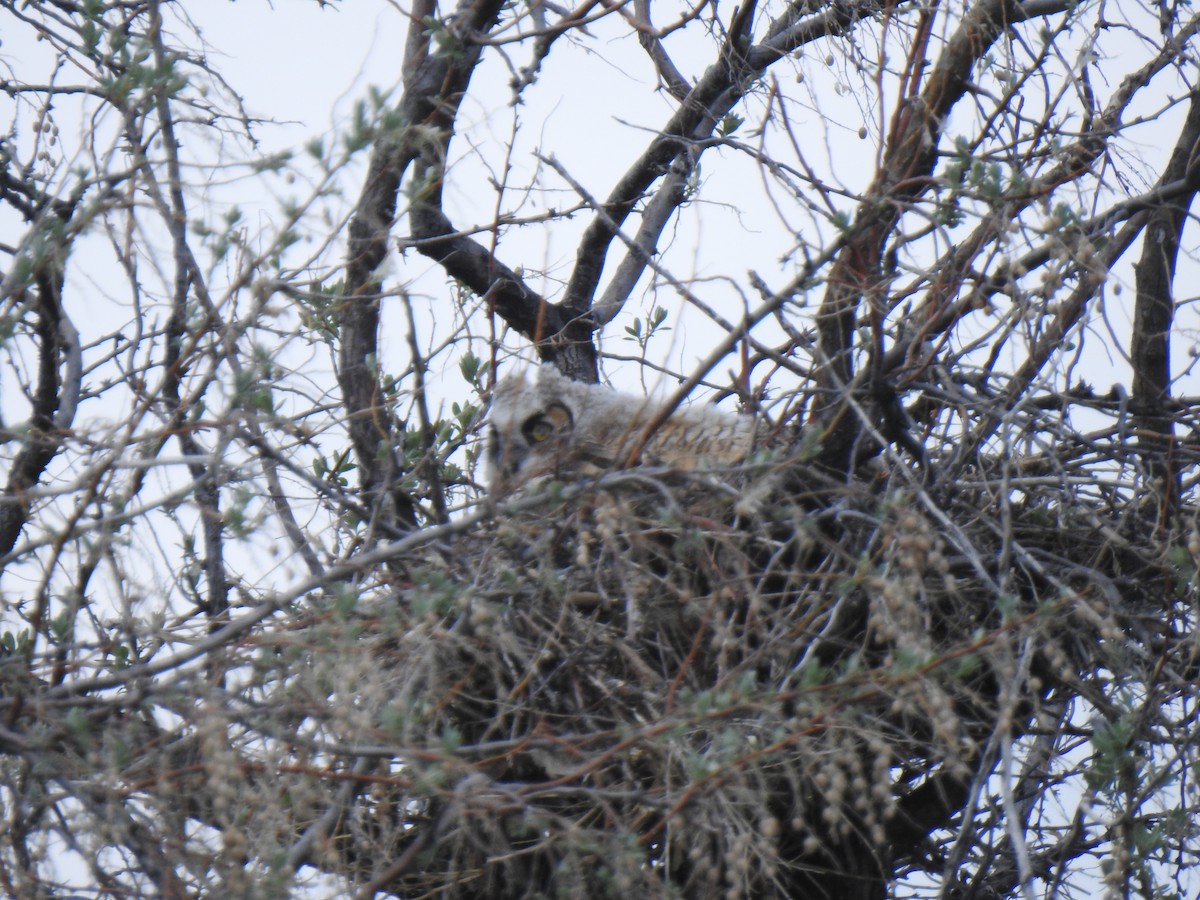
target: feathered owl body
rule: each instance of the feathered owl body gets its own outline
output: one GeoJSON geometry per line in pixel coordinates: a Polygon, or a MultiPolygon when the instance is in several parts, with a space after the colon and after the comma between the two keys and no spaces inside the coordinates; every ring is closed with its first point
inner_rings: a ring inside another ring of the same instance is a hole
{"type": "MultiPolygon", "coordinates": [[[[551,365],[542,365],[534,376],[529,369],[505,377],[496,385],[489,417],[488,440],[489,483],[492,491],[506,491],[539,476],[564,477],[595,474],[622,462],[629,454],[645,429],[661,410],[660,404],[646,398],[619,393],[603,386],[571,381],[551,365]]],[[[756,432],[753,418],[694,405],[675,412],[646,440],[639,457],[643,463],[689,470],[706,465],[732,465],[744,461],[754,448],[756,432]]]]}

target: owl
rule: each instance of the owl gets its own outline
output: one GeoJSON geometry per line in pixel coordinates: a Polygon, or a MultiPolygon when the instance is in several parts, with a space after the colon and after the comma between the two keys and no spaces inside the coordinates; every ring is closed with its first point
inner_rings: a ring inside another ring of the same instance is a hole
{"type": "MultiPolygon", "coordinates": [[[[618,393],[603,386],[571,381],[551,365],[542,365],[534,376],[528,369],[506,377],[496,385],[489,417],[487,454],[490,491],[503,493],[540,476],[562,477],[597,474],[623,461],[645,428],[660,411],[662,406],[647,398],[618,393]]],[[[733,465],[744,461],[755,447],[756,427],[752,417],[727,413],[711,407],[693,406],[676,411],[648,438],[640,453],[640,462],[689,470],[708,465],[733,465]]]]}

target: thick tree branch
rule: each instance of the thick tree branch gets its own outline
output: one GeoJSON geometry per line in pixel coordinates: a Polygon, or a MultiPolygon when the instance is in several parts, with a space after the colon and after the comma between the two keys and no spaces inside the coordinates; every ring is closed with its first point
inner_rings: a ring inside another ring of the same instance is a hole
{"type": "Polygon", "coordinates": [[[35,330],[38,347],[38,374],[23,446],[12,461],[0,505],[0,557],[10,553],[31,511],[26,492],[38,482],[49,463],[59,452],[63,438],[72,421],[80,389],[81,365],[78,335],[61,306],[68,250],[68,225],[79,199],[70,202],[52,202],[43,209],[34,224],[35,236],[23,252],[31,256],[32,282],[25,290],[26,299],[38,318],[35,330]]]}
{"type": "Polygon", "coordinates": [[[416,503],[396,487],[401,471],[396,452],[399,428],[391,409],[386,408],[378,366],[381,283],[375,272],[386,257],[401,183],[408,168],[424,147],[444,139],[438,135],[452,133],[456,113],[483,48],[474,35],[486,33],[494,24],[502,3],[497,0],[463,0],[444,24],[443,43],[435,53],[428,53],[428,38],[414,29],[431,27],[427,22],[412,22],[407,48],[418,57],[405,59],[405,89],[396,111],[401,128],[380,135],[372,152],[366,180],[349,227],[349,245],[344,298],[339,320],[338,378],[346,411],[346,424],[359,466],[362,488],[378,512],[385,530],[397,524],[410,528],[416,524],[416,503]]]}
{"type": "MultiPolygon", "coordinates": [[[[673,175],[672,163],[678,159],[686,172],[692,170],[704,148],[703,142],[765,69],[802,45],[852,27],[859,17],[877,8],[875,3],[840,4],[817,15],[806,16],[798,7],[771,26],[766,40],[754,46],[750,42],[755,6],[752,2],[739,8],[731,24],[718,61],[708,68],[672,117],[614,187],[587,228],[577,250],[575,267],[564,293],[563,305],[572,317],[589,317],[611,242],[637,203],[644,199],[655,181],[673,175]]],[[[605,316],[609,318],[610,305],[622,294],[620,285],[604,296],[605,316]]],[[[627,283],[638,258],[636,252],[618,277],[623,286],[627,283]]],[[[645,233],[646,240],[661,231],[653,221],[645,233]]],[[[677,199],[677,187],[668,183],[667,195],[677,199]]]]}
{"type": "Polygon", "coordinates": [[[849,240],[830,271],[827,291],[817,315],[818,393],[813,409],[814,425],[822,430],[822,458],[833,471],[845,472],[850,464],[852,448],[859,430],[857,420],[842,398],[852,387],[855,371],[853,359],[855,332],[861,301],[880,287],[880,268],[884,246],[901,214],[914,199],[928,189],[944,119],[966,91],[973,67],[1009,26],[1015,12],[1011,0],[981,0],[970,7],[943,50],[922,91],[903,100],[891,127],[880,170],[856,217],[849,240]]]}
{"type": "Polygon", "coordinates": [[[1161,498],[1161,508],[1154,511],[1159,530],[1164,530],[1178,505],[1179,485],[1171,452],[1175,421],[1171,411],[1171,363],[1170,340],[1175,311],[1173,286],[1181,234],[1189,209],[1200,186],[1200,92],[1193,92],[1186,119],[1170,159],[1163,172],[1162,180],[1183,182],[1186,192],[1148,213],[1141,258],[1135,267],[1137,291],[1130,353],[1133,369],[1131,412],[1155,491],[1161,498]]]}

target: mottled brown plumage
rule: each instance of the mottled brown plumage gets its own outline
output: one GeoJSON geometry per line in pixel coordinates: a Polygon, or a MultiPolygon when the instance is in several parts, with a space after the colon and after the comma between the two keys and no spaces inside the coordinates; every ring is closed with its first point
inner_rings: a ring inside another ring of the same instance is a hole
{"type": "MultiPolygon", "coordinates": [[[[547,364],[536,371],[525,370],[506,377],[497,384],[489,417],[488,438],[489,481],[492,492],[510,490],[534,478],[548,475],[561,478],[597,473],[622,462],[631,453],[644,430],[660,411],[662,406],[649,398],[620,393],[605,387],[571,381],[547,364]]],[[[745,461],[754,447],[756,432],[753,418],[696,405],[677,410],[647,438],[639,456],[641,463],[690,470],[706,466],[731,465],[745,461]]]]}

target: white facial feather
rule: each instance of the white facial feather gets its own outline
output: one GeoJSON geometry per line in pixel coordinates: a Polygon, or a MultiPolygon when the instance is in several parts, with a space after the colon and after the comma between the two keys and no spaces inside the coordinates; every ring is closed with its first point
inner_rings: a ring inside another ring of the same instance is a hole
{"type": "MultiPolygon", "coordinates": [[[[528,369],[503,378],[496,386],[489,417],[488,444],[489,485],[493,492],[506,491],[539,476],[565,477],[595,474],[622,461],[661,406],[647,398],[618,393],[603,386],[570,381],[551,365],[542,365],[535,376],[528,369]]],[[[641,452],[641,462],[690,470],[706,464],[735,464],[745,460],[755,445],[754,419],[700,405],[676,410],[647,441],[641,452]]]]}

